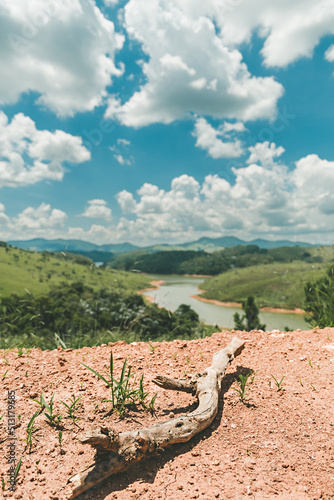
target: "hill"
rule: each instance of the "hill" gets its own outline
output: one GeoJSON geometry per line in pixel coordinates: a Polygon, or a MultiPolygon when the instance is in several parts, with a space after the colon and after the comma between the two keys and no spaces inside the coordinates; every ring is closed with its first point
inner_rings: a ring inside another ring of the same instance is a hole
{"type": "Polygon", "coordinates": [[[63,282],[69,283],[81,281],[95,290],[103,288],[109,289],[120,289],[129,293],[133,293],[142,288],[149,286],[149,280],[143,276],[107,269],[96,268],[93,262],[80,256],[65,253],[53,254],[32,252],[9,247],[0,246],[0,293],[3,297],[13,293],[18,295],[25,294],[27,289],[32,294],[40,295],[49,292],[52,287],[59,285],[63,282]]]}
{"type": "Polygon", "coordinates": [[[140,247],[127,243],[98,245],[80,240],[66,240],[62,239],[52,240],[41,239],[43,238],[28,240],[19,240],[7,241],[11,245],[23,249],[37,251],[59,252],[60,251],[79,252],[83,251],[88,252],[92,251],[111,252],[116,254],[129,252],[138,250],[153,253],[158,251],[181,250],[205,251],[210,252],[220,249],[234,247],[240,245],[256,245],[260,248],[276,248],[284,246],[300,246],[307,247],[312,245],[300,242],[292,242],[287,240],[281,241],[271,241],[262,239],[254,240],[249,242],[233,237],[222,237],[213,239],[204,237],[196,241],[183,243],[176,245],[160,244],[144,247],[140,247]]]}
{"type": "MultiPolygon", "coordinates": [[[[332,453],[333,419],[333,372],[334,328],[301,332],[237,332],[247,342],[244,350],[228,368],[223,382],[219,411],[211,426],[186,443],[181,443],[99,484],[83,496],[101,500],[157,499],[165,498],[169,500],[254,498],[259,499],[329,500],[334,497],[332,453]],[[246,401],[242,403],[236,390],[241,386],[235,381],[241,375],[246,376],[252,371],[256,374],[249,388],[246,401]],[[279,391],[274,379],[281,385],[279,391]]],[[[105,428],[118,432],[130,431],[186,414],[196,407],[196,398],[189,394],[161,389],[152,383],[157,374],[178,378],[201,372],[210,365],[213,354],[229,344],[232,334],[223,330],[208,338],[191,341],[181,341],[126,344],[122,342],[76,350],[56,349],[50,352],[33,349],[27,354],[0,351],[0,362],[2,366],[2,386],[5,396],[0,399],[0,416],[7,414],[7,391],[15,389],[16,441],[16,464],[22,456],[22,464],[17,480],[15,498],[64,500],[70,498],[68,479],[91,464],[94,453],[90,448],[79,443],[77,437],[78,431],[105,428]],[[81,364],[85,363],[100,373],[104,373],[112,349],[114,362],[114,377],[119,379],[125,359],[131,361],[132,373],[144,377],[143,387],[149,394],[148,401],[157,393],[153,414],[143,408],[129,409],[122,419],[116,411],[111,411],[110,392],[102,381],[81,364]],[[29,398],[39,399],[43,391],[48,402],[54,393],[54,412],[63,416],[61,447],[59,441],[59,429],[49,424],[42,413],[36,418],[30,453],[24,451],[28,423],[39,406],[29,398]],[[74,425],[61,401],[70,404],[73,393],[81,405],[74,415],[80,418],[74,425]]],[[[8,495],[8,465],[3,464],[0,474],[4,481],[4,495],[8,495]]],[[[0,423],[0,440],[8,439],[6,417],[0,423]]]]}
{"type": "MultiPolygon", "coordinates": [[[[311,257],[304,260],[285,261],[264,264],[237,269],[231,269],[224,273],[204,281],[200,288],[206,292],[200,295],[208,299],[226,302],[241,302],[246,300],[247,296],[251,295],[255,297],[258,307],[271,307],[292,309],[297,308],[303,308],[305,299],[304,288],[307,282],[314,282],[325,274],[325,270],[333,260],[333,247],[316,247],[307,249],[311,257]]],[[[279,251],[275,249],[273,253],[279,251]]]]}

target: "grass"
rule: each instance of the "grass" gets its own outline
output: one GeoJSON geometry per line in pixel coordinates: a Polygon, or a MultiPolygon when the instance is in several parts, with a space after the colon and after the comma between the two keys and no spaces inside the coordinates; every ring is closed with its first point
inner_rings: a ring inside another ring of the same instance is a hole
{"type": "Polygon", "coordinates": [[[49,403],[48,404],[45,398],[44,391],[40,397],[40,400],[32,400],[35,402],[43,409],[47,410],[43,412],[47,419],[49,424],[56,427],[60,425],[62,418],[62,416],[58,413],[54,413],[54,406],[53,402],[55,394],[54,392],[49,403]]]}
{"type": "Polygon", "coordinates": [[[121,372],[120,379],[118,380],[114,378],[114,374],[113,355],[111,350],[110,357],[109,372],[110,380],[108,380],[98,372],[83,363],[83,365],[102,380],[111,390],[111,400],[106,400],[112,402],[112,409],[117,411],[122,417],[127,408],[134,407],[140,405],[147,409],[153,410],[155,400],[157,395],[155,394],[150,402],[148,408],[145,402],[148,396],[148,392],[145,392],[144,387],[144,376],[143,374],[139,380],[139,387],[134,386],[135,381],[132,381],[133,376],[131,373],[131,366],[126,371],[127,361],[125,358],[121,372]]]}
{"type": "Polygon", "coordinates": [[[141,275],[113,270],[108,268],[104,269],[77,263],[74,255],[67,256],[61,253],[56,256],[26,251],[8,247],[7,252],[5,247],[0,247],[0,295],[7,296],[11,294],[23,295],[28,292],[34,295],[42,295],[49,292],[52,287],[65,281],[68,283],[82,281],[95,290],[103,288],[111,291],[117,289],[130,293],[149,286],[149,279],[141,275]]]}
{"type": "Polygon", "coordinates": [[[71,398],[68,398],[69,402],[69,404],[68,404],[63,401],[60,402],[65,406],[68,418],[72,419],[72,422],[75,424],[80,418],[75,415],[75,414],[82,406],[83,405],[79,402],[82,397],[77,398],[74,393],[71,398]]]}
{"type": "Polygon", "coordinates": [[[239,383],[239,387],[238,388],[232,387],[232,389],[238,393],[241,402],[244,402],[247,398],[246,394],[248,391],[250,386],[254,381],[255,377],[255,373],[251,370],[249,373],[244,376],[241,373],[239,376],[239,380],[237,379],[234,380],[239,383]],[[249,384],[247,387],[247,382],[249,382],[249,384]]]}
{"type": "Polygon", "coordinates": [[[205,298],[219,300],[225,302],[241,302],[246,300],[249,295],[253,295],[259,307],[267,306],[271,307],[292,309],[297,308],[303,308],[305,299],[304,292],[304,287],[307,282],[313,282],[322,277],[329,264],[333,258],[333,247],[315,247],[307,250],[315,256],[318,255],[323,258],[323,262],[319,263],[309,263],[302,261],[296,261],[289,263],[275,263],[236,269],[232,269],[225,273],[204,281],[200,287],[206,292],[201,295],[205,298]]]}
{"type": "Polygon", "coordinates": [[[283,388],[282,384],[285,377],[284,375],[279,382],[278,378],[277,380],[274,375],[271,375],[272,379],[273,378],[275,385],[276,386],[278,391],[283,390],[284,390],[284,386],[283,388]]]}

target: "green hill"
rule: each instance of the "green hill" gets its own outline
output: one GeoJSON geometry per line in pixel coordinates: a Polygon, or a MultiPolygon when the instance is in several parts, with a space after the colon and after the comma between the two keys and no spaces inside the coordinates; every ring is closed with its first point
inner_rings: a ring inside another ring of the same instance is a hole
{"type": "Polygon", "coordinates": [[[333,247],[307,248],[312,257],[303,261],[297,260],[290,262],[277,262],[237,269],[233,269],[207,280],[201,284],[201,289],[205,290],[202,296],[209,299],[213,299],[225,302],[242,302],[250,295],[254,296],[258,306],[280,307],[291,309],[298,308],[303,308],[305,299],[304,288],[307,282],[313,282],[323,276],[334,256],[333,247]]]}
{"type": "Polygon", "coordinates": [[[149,280],[144,276],[111,269],[105,269],[97,268],[93,262],[79,255],[64,253],[54,254],[31,252],[10,247],[1,246],[0,251],[0,293],[3,297],[14,293],[18,295],[25,294],[27,290],[33,295],[41,295],[49,292],[51,288],[63,282],[69,283],[81,281],[96,290],[103,288],[107,290],[120,290],[127,293],[135,292],[140,289],[149,286],[149,280]]]}

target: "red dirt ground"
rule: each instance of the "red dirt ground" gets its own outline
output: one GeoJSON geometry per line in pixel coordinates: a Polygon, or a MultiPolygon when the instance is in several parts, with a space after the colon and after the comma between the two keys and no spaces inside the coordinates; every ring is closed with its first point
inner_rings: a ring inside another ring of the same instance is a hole
{"type": "MultiPolygon", "coordinates": [[[[299,500],[310,499],[334,499],[334,407],[333,403],[334,329],[328,329],[303,332],[237,332],[238,336],[247,340],[245,349],[228,368],[224,381],[219,412],[211,427],[186,444],[179,444],[117,476],[112,477],[78,498],[86,500],[177,499],[251,499],[262,500],[274,498],[299,500]],[[233,387],[238,387],[234,378],[250,369],[257,372],[246,403],[242,403],[233,387]],[[278,391],[272,375],[279,381],[284,375],[283,390],[278,391]]],[[[234,332],[223,331],[201,340],[154,343],[154,353],[148,343],[126,344],[122,342],[99,347],[48,351],[34,349],[19,358],[17,353],[0,351],[0,415],[5,414],[0,423],[0,476],[5,480],[5,489],[0,491],[4,497],[18,499],[66,499],[70,494],[67,479],[89,465],[95,453],[75,440],[80,429],[92,429],[103,425],[121,431],[130,430],[178,416],[194,409],[194,398],[189,394],[164,391],[150,381],[158,373],[176,377],[201,371],[211,364],[212,354],[229,344],[234,332]],[[115,363],[114,377],[118,377],[126,357],[135,374],[145,374],[145,386],[151,395],[158,391],[154,416],[145,410],[133,411],[121,420],[116,413],[106,416],[110,403],[100,403],[110,395],[104,383],[83,366],[82,362],[102,373],[107,368],[112,347],[115,363]],[[65,408],[60,402],[74,394],[82,396],[82,407],[77,427],[67,418],[63,419],[62,453],[58,443],[58,430],[49,426],[43,414],[36,419],[37,433],[30,453],[24,450],[27,424],[39,405],[28,398],[39,398],[44,390],[48,402],[54,392],[55,410],[65,415],[65,408]],[[23,457],[15,492],[9,492],[7,453],[8,446],[7,397],[10,389],[16,392],[16,461],[23,457]]]]}

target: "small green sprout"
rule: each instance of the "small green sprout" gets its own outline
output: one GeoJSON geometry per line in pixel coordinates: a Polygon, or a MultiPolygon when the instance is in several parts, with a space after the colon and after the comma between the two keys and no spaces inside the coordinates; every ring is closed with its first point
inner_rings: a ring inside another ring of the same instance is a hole
{"type": "Polygon", "coordinates": [[[312,388],[312,390],[314,390],[315,392],[316,389],[314,385],[312,384],[310,384],[312,388]]]}
{"type": "Polygon", "coordinates": [[[54,409],[53,402],[55,393],[54,392],[49,403],[48,404],[45,398],[44,391],[41,396],[39,401],[37,400],[32,400],[35,402],[40,405],[42,409],[47,411],[43,411],[43,414],[47,417],[49,425],[58,426],[62,420],[62,416],[58,413],[54,414],[54,409]]]}
{"type": "Polygon", "coordinates": [[[3,381],[6,377],[8,372],[8,371],[7,369],[6,371],[2,376],[3,381]]]}
{"type": "Polygon", "coordinates": [[[119,381],[113,377],[114,370],[112,350],[110,356],[110,362],[109,366],[110,380],[108,380],[102,375],[90,367],[82,363],[83,365],[101,379],[111,390],[111,400],[107,400],[112,403],[112,409],[115,409],[121,417],[129,406],[130,407],[140,405],[147,409],[145,403],[148,393],[144,391],[143,383],[144,375],[139,379],[139,388],[133,388],[131,384],[131,380],[133,376],[131,373],[131,365],[127,370],[127,360],[124,361],[119,381]]]}
{"type": "Polygon", "coordinates": [[[82,406],[82,404],[78,401],[83,398],[81,397],[76,398],[75,394],[73,394],[71,398],[68,398],[69,402],[69,404],[68,404],[63,401],[60,402],[66,407],[67,416],[72,419],[73,423],[77,423],[75,422],[81,418],[76,416],[73,414],[78,411],[82,406]]]}
{"type": "Polygon", "coordinates": [[[303,387],[303,383],[301,379],[299,381],[301,386],[303,387]]]}
{"type": "Polygon", "coordinates": [[[15,482],[17,478],[21,467],[22,461],[22,457],[21,457],[18,463],[17,464],[17,465],[14,472],[14,480],[15,482]]]}
{"type": "Polygon", "coordinates": [[[154,352],[157,347],[153,346],[153,343],[152,345],[151,341],[148,342],[150,348],[150,352],[153,353],[154,353],[154,352]]]}
{"type": "Polygon", "coordinates": [[[6,490],[5,489],[5,484],[6,484],[3,477],[1,479],[2,487],[2,491],[6,490]]]}
{"type": "Polygon", "coordinates": [[[247,398],[246,394],[248,390],[250,385],[254,382],[255,377],[255,373],[251,370],[247,375],[243,376],[241,373],[239,376],[239,380],[237,379],[234,380],[239,383],[240,387],[236,388],[232,387],[232,389],[238,393],[240,398],[240,401],[244,402],[247,398]],[[246,388],[246,385],[249,380],[249,384],[246,388]],[[248,379],[252,376],[250,380],[248,379]]]}
{"type": "Polygon", "coordinates": [[[310,358],[308,361],[308,362],[310,366],[311,368],[312,366],[312,362],[310,358]]]}
{"type": "Polygon", "coordinates": [[[279,382],[278,379],[276,379],[274,375],[271,374],[271,376],[273,379],[278,391],[283,390],[284,390],[284,387],[282,385],[283,381],[285,377],[284,375],[279,382]]]}

